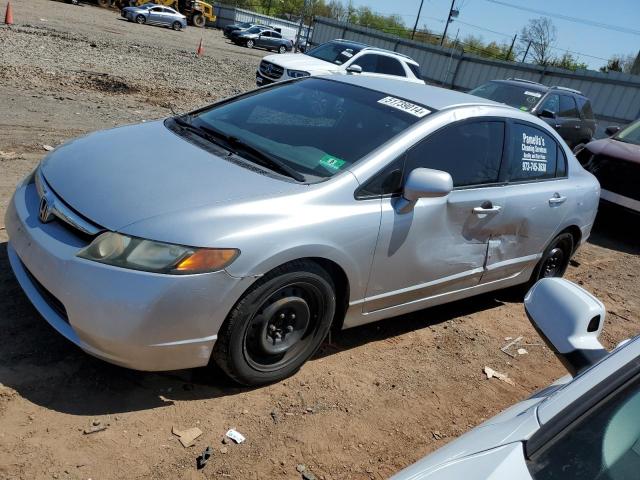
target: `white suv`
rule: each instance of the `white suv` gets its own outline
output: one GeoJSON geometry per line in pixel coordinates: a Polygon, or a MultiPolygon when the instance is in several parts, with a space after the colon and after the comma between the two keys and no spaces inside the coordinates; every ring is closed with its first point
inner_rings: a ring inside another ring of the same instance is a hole
{"type": "Polygon", "coordinates": [[[260,86],[280,81],[312,75],[359,73],[375,76],[391,77],[417,83],[425,84],[421,77],[419,64],[408,56],[388,50],[373,47],[360,43],[347,40],[338,39],[323,44],[305,53],[293,53],[264,56],[256,72],[256,84],[260,86]]]}

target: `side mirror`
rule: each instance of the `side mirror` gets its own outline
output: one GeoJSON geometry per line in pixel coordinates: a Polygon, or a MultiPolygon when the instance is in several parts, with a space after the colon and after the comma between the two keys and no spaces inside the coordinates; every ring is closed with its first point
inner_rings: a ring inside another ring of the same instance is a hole
{"type": "Polygon", "coordinates": [[[604,358],[608,353],[597,339],[603,328],[606,312],[603,303],[586,291],[570,281],[559,278],[546,278],[537,282],[525,296],[524,304],[526,313],[534,327],[546,343],[554,352],[567,370],[574,376],[604,358]]]}
{"type": "Polygon", "coordinates": [[[395,207],[399,213],[407,213],[412,210],[417,201],[421,198],[434,198],[447,196],[453,189],[453,181],[451,176],[448,172],[425,168],[416,168],[410,172],[405,183],[401,197],[395,207]]]}
{"type": "Polygon", "coordinates": [[[605,133],[610,136],[612,136],[619,132],[621,128],[618,126],[609,126],[605,129],[605,133]]]}
{"type": "Polygon", "coordinates": [[[348,67],[347,66],[346,72],[349,73],[362,73],[362,67],[358,65],[354,64],[353,64],[348,67]]]}
{"type": "Polygon", "coordinates": [[[539,117],[544,118],[554,119],[556,118],[556,114],[553,112],[547,109],[543,109],[538,115],[539,117]]]}

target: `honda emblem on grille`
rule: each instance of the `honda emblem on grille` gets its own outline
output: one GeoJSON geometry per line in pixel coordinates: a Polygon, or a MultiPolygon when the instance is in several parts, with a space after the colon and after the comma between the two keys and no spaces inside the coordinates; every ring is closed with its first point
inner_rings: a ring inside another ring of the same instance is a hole
{"type": "Polygon", "coordinates": [[[49,203],[46,197],[44,196],[40,199],[39,210],[39,215],[38,213],[39,218],[42,223],[46,223],[52,220],[53,217],[49,203]]]}

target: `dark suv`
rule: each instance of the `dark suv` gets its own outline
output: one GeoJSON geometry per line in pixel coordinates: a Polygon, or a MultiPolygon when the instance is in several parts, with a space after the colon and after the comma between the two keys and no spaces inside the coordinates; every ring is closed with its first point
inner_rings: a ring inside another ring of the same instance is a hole
{"type": "Polygon", "coordinates": [[[596,129],[596,123],[593,113],[590,100],[579,91],[565,87],[557,86],[549,87],[539,83],[526,80],[510,78],[506,80],[493,80],[470,91],[469,93],[484,98],[503,103],[538,116],[556,130],[571,148],[581,143],[588,143],[592,138],[596,129]]]}

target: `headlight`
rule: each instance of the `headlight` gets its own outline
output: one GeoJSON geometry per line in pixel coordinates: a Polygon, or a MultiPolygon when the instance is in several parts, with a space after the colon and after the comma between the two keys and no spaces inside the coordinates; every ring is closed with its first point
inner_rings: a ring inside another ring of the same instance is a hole
{"type": "Polygon", "coordinates": [[[177,274],[191,274],[209,272],[223,269],[235,260],[239,253],[238,249],[220,249],[196,248],[141,239],[112,232],[106,232],[95,238],[92,243],[80,251],[77,256],[81,258],[124,268],[158,273],[177,274]]]}
{"type": "Polygon", "coordinates": [[[310,73],[306,71],[296,70],[287,70],[287,75],[290,77],[295,78],[299,78],[303,77],[310,76],[310,73]]]}

